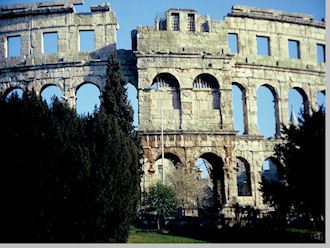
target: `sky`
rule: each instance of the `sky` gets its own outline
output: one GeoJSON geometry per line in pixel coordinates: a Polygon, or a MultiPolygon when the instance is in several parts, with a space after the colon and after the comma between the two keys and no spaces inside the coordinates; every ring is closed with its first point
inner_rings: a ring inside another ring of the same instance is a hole
{"type": "MultiPolygon", "coordinates": [[[[209,15],[213,19],[221,19],[229,13],[233,4],[237,4],[251,6],[276,9],[284,11],[303,13],[314,15],[315,20],[320,20],[325,17],[325,0],[238,0],[234,1],[230,0],[165,0],[161,1],[151,0],[85,0],[84,5],[76,8],[78,12],[88,12],[90,5],[100,4],[108,2],[117,15],[120,27],[117,34],[117,49],[131,49],[131,31],[139,25],[146,25],[153,26],[156,13],[163,13],[170,8],[185,8],[194,9],[203,15],[209,15]]],[[[261,116],[263,114],[270,116],[261,121],[258,120],[259,130],[266,138],[274,135],[275,127],[273,121],[272,103],[267,104],[267,100],[272,99],[268,88],[258,90],[257,94],[257,98],[261,99],[260,107],[257,114],[261,116]]],[[[81,114],[93,111],[95,106],[99,106],[99,91],[90,85],[84,85],[77,93],[77,112],[81,114]]],[[[241,103],[237,99],[241,98],[238,88],[233,87],[233,97],[235,100],[233,104],[234,110],[234,125],[241,135],[243,131],[242,108],[241,103]]],[[[292,106],[297,116],[302,103],[302,97],[296,92],[291,93],[288,105],[290,111],[292,106]]],[[[128,96],[135,112],[134,119],[134,123],[137,127],[137,108],[136,91],[133,86],[128,86],[128,96]]],[[[0,0],[0,6],[12,4],[40,2],[33,0],[0,0]]],[[[54,93],[61,98],[60,92],[53,88],[54,92],[50,89],[45,93],[43,93],[48,102],[54,93]]],[[[82,47],[81,50],[89,50],[93,49],[94,44],[89,43],[86,47],[82,47]]],[[[325,101],[325,97],[322,94],[317,97],[321,103],[325,101]]],[[[293,43],[289,52],[296,56],[293,43]]],[[[85,39],[91,39],[91,34],[83,34],[85,39]]],[[[12,54],[17,56],[17,49],[13,49],[12,54]]],[[[264,50],[262,44],[266,41],[261,41],[260,50],[264,50]]],[[[49,54],[53,52],[55,48],[50,48],[49,54]]],[[[52,37],[44,37],[51,42],[52,37]]],[[[13,42],[18,43],[17,37],[13,42]]]]}

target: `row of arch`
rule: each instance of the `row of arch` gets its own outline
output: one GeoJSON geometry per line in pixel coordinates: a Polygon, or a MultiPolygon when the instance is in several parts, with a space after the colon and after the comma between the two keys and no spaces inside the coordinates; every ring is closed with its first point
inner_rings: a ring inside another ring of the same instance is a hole
{"type": "MultiPolygon", "coordinates": [[[[89,83],[83,83],[77,87],[76,92],[76,107],[77,113],[82,115],[89,114],[93,113],[94,109],[100,107],[100,94],[101,96],[100,89],[95,84],[89,83]]],[[[42,99],[46,101],[48,105],[52,105],[55,96],[59,101],[63,101],[63,96],[62,91],[60,87],[54,84],[48,84],[43,86],[40,91],[40,95],[42,99]]],[[[24,90],[19,87],[15,87],[9,89],[4,92],[4,96],[8,99],[16,95],[20,98],[22,97],[24,90]]]]}
{"type": "MultiPolygon", "coordinates": [[[[74,105],[78,114],[84,115],[93,113],[95,109],[98,109],[100,105],[101,91],[101,87],[96,83],[88,82],[84,82],[75,87],[75,100],[74,105]]],[[[64,99],[63,93],[63,89],[58,84],[52,83],[48,83],[43,86],[38,92],[44,100],[49,104],[47,105],[52,105],[53,99],[55,97],[60,100],[64,99]]],[[[138,125],[138,106],[137,91],[135,86],[131,83],[127,83],[126,87],[128,95],[128,99],[134,110],[134,125],[136,129],[138,125]]],[[[7,99],[11,97],[16,93],[21,98],[26,87],[22,87],[17,85],[10,87],[4,91],[4,95],[7,99]]]]}
{"type": "MultiPolygon", "coordinates": [[[[260,134],[266,137],[271,137],[279,134],[280,125],[279,122],[279,108],[278,95],[275,89],[271,85],[265,84],[259,87],[257,91],[257,124],[260,134]]],[[[234,126],[239,132],[238,134],[249,134],[249,129],[247,112],[247,104],[246,89],[240,84],[235,81],[232,85],[232,103],[234,126]]],[[[98,86],[92,83],[82,83],[76,89],[76,106],[77,112],[81,114],[92,113],[96,107],[100,106],[100,90],[98,86]]],[[[180,86],[178,81],[171,73],[159,73],[153,80],[151,86],[151,90],[165,89],[169,89],[172,96],[172,108],[179,110],[179,119],[182,120],[181,114],[182,114],[180,94],[180,86]]],[[[193,80],[193,89],[205,89],[212,91],[211,98],[213,109],[220,109],[221,98],[220,100],[220,86],[216,78],[209,74],[205,73],[199,75],[193,80]]],[[[303,89],[295,87],[289,91],[288,100],[288,114],[290,116],[292,109],[298,116],[301,108],[305,111],[309,111],[310,105],[307,95],[303,89]],[[291,98],[296,99],[291,102],[291,98]]],[[[40,91],[41,96],[43,96],[50,105],[51,99],[54,95],[61,99],[62,97],[62,91],[60,87],[54,84],[46,84],[40,91]]],[[[136,88],[132,85],[128,84],[128,96],[135,113],[135,126],[138,125],[137,119],[138,107],[137,93],[136,88]]],[[[20,96],[23,91],[17,87],[6,90],[5,94],[9,97],[16,91],[20,96]]],[[[325,104],[325,90],[317,93],[317,98],[320,105],[325,104]]]]}
{"type": "MultiPolygon", "coordinates": [[[[274,88],[268,84],[264,84],[259,87],[256,94],[257,100],[257,124],[260,134],[266,137],[271,137],[279,134],[280,130],[279,109],[279,97],[274,88]]],[[[232,85],[232,98],[234,122],[235,129],[239,131],[239,134],[248,134],[248,119],[246,106],[247,102],[246,95],[246,91],[244,87],[238,83],[234,82],[232,85]]],[[[303,89],[298,87],[294,87],[289,90],[288,95],[287,109],[288,119],[292,122],[292,114],[296,117],[303,118],[301,113],[310,113],[310,102],[307,95],[303,89]]],[[[326,102],[325,91],[319,91],[315,97],[316,97],[319,107],[321,106],[325,107],[326,102]]]]}
{"type": "MultiPolygon", "coordinates": [[[[166,89],[172,89],[172,101],[174,109],[181,109],[180,90],[180,86],[178,81],[172,74],[168,73],[159,73],[153,80],[151,86],[151,90],[166,89]]],[[[205,73],[199,75],[194,79],[193,84],[193,89],[209,89],[212,93],[212,105],[213,109],[220,109],[220,95],[219,90],[220,86],[216,78],[210,74],[205,73]]]]}
{"type": "MultiPolygon", "coordinates": [[[[202,154],[195,162],[195,166],[199,179],[209,182],[208,186],[213,195],[212,204],[219,204],[220,207],[226,203],[226,193],[224,179],[223,161],[221,157],[216,154],[211,152],[207,152],[202,154]]],[[[247,160],[242,157],[236,157],[236,177],[237,197],[252,196],[252,180],[251,167],[247,160]]],[[[264,160],[260,169],[263,178],[268,181],[272,181],[281,180],[282,178],[283,167],[275,157],[269,157],[264,160]]],[[[164,166],[165,174],[168,173],[182,165],[181,161],[174,153],[164,153],[164,164],[162,165],[161,159],[159,156],[155,161],[154,165],[159,172],[159,179],[163,168],[159,169],[160,165],[164,166]]]]}
{"type": "MultiPolygon", "coordinates": [[[[274,87],[268,84],[263,84],[258,88],[256,93],[257,99],[257,126],[260,134],[267,138],[274,136],[279,135],[280,131],[279,102],[279,96],[274,87]]],[[[239,134],[249,134],[248,125],[246,89],[240,84],[235,81],[232,85],[232,104],[235,129],[239,131],[239,134]]],[[[172,75],[168,73],[159,73],[153,80],[151,86],[151,90],[157,90],[161,88],[167,88],[172,90],[172,108],[181,110],[180,91],[180,86],[178,80],[172,75]]],[[[289,90],[287,107],[288,111],[288,120],[294,111],[295,116],[301,117],[300,112],[309,113],[310,109],[310,103],[306,93],[302,88],[294,87],[289,90]]],[[[220,109],[220,105],[221,101],[220,97],[219,84],[216,78],[209,74],[205,73],[197,76],[193,82],[193,89],[208,89],[212,92],[211,96],[212,96],[212,104],[213,109],[220,109]]],[[[325,106],[325,91],[319,91],[316,96],[319,106],[325,106]]],[[[180,115],[178,119],[182,119],[180,115]]]]}
{"type": "MultiPolygon", "coordinates": [[[[154,78],[152,82],[151,89],[166,88],[166,87],[175,88],[180,88],[180,86],[179,82],[176,78],[176,77],[169,73],[158,73],[154,78]]],[[[208,73],[203,73],[199,75],[193,80],[192,86],[193,84],[193,88],[206,88],[219,89],[220,86],[217,79],[212,75],[208,73]]]]}

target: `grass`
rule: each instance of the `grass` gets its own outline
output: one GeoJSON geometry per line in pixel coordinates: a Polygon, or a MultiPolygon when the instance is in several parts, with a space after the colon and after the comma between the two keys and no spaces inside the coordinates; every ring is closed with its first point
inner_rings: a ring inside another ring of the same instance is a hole
{"type": "Polygon", "coordinates": [[[314,232],[308,229],[297,228],[289,227],[291,228],[287,228],[288,233],[289,232],[298,233],[305,234],[309,233],[313,233],[314,232]]]}
{"type": "Polygon", "coordinates": [[[128,243],[206,243],[206,241],[198,240],[185,237],[172,235],[168,234],[162,234],[155,231],[143,231],[138,229],[137,231],[131,232],[128,239],[128,243]]]}

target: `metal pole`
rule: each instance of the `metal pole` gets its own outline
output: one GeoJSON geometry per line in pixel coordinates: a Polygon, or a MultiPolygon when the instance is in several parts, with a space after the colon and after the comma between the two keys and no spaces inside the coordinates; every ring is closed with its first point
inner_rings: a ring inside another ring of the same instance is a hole
{"type": "Polygon", "coordinates": [[[162,181],[164,184],[164,179],[165,175],[164,177],[165,172],[164,167],[164,143],[163,128],[163,105],[161,108],[161,144],[162,160],[162,181]]]}

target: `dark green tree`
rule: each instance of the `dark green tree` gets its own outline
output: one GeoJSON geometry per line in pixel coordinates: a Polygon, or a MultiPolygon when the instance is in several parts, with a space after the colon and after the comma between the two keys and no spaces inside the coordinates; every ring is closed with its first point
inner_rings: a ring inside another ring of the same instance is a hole
{"type": "Polygon", "coordinates": [[[103,94],[102,105],[106,113],[116,116],[118,123],[123,131],[127,133],[132,134],[134,130],[133,127],[133,111],[132,107],[128,104],[127,97],[127,92],[124,87],[127,83],[123,77],[120,70],[120,64],[118,60],[115,51],[109,58],[108,64],[107,79],[103,94]]]}
{"type": "Polygon", "coordinates": [[[65,241],[79,240],[82,234],[77,231],[77,223],[85,217],[80,214],[82,203],[87,201],[86,197],[81,196],[81,192],[85,192],[86,169],[89,161],[82,128],[82,120],[77,117],[76,113],[55,99],[52,110],[33,91],[24,94],[22,100],[15,96],[7,100],[3,98],[0,101],[0,114],[2,121],[0,125],[4,133],[0,142],[1,166],[1,194],[3,201],[1,215],[3,232],[1,232],[1,241],[7,241],[28,242],[65,241]]]}
{"type": "Polygon", "coordinates": [[[140,171],[140,143],[132,124],[133,119],[131,109],[127,102],[126,92],[118,63],[112,55],[109,62],[108,75],[112,75],[111,81],[107,80],[100,109],[92,115],[84,116],[78,116],[75,111],[71,109],[55,98],[51,107],[32,91],[24,94],[22,100],[16,95],[8,99],[0,95],[0,128],[2,132],[0,143],[0,195],[1,199],[0,210],[0,242],[123,242],[127,240],[130,223],[135,216],[139,195],[140,171]],[[112,102],[116,110],[107,106],[112,102]],[[113,94],[112,90],[116,90],[118,94],[113,94]]]}
{"type": "Polygon", "coordinates": [[[93,210],[99,213],[98,218],[95,218],[96,234],[95,240],[110,242],[125,242],[128,237],[129,228],[132,221],[136,214],[140,193],[140,162],[141,155],[140,142],[136,134],[133,129],[133,111],[127,100],[127,94],[124,87],[126,83],[121,74],[120,69],[121,68],[114,52],[109,59],[106,84],[102,96],[102,101],[99,111],[92,116],[87,124],[87,134],[90,141],[90,152],[93,166],[90,171],[91,186],[90,193],[97,196],[94,202],[95,206],[93,210]]]}
{"type": "Polygon", "coordinates": [[[262,181],[262,189],[265,201],[274,206],[277,211],[282,217],[297,218],[301,219],[306,223],[324,223],[325,211],[325,113],[324,108],[320,108],[318,111],[314,111],[311,115],[302,113],[302,118],[299,118],[299,126],[290,125],[288,128],[283,125],[283,143],[276,145],[275,150],[275,155],[284,166],[283,174],[281,180],[270,182],[264,179],[262,181]]]}
{"type": "Polygon", "coordinates": [[[158,182],[154,185],[150,186],[147,193],[145,197],[145,205],[148,207],[149,211],[156,211],[157,215],[157,227],[159,231],[164,224],[165,218],[175,216],[178,205],[178,201],[176,197],[175,193],[171,186],[158,182]]]}

